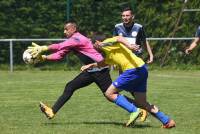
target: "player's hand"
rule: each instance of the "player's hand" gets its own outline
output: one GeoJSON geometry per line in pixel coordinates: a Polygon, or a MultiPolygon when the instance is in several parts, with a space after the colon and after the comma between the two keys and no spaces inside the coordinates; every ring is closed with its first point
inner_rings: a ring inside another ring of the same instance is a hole
{"type": "Polygon", "coordinates": [[[28,47],[28,48],[31,52],[31,56],[32,54],[33,58],[35,58],[44,51],[47,51],[48,49],[48,47],[46,46],[41,46],[33,42],[32,41],[32,46],[28,47]]]}
{"type": "Polygon", "coordinates": [[[190,54],[192,50],[188,48],[185,50],[186,55],[187,54],[190,54]]]}
{"type": "Polygon", "coordinates": [[[39,54],[34,60],[34,64],[36,64],[46,61],[46,57],[48,56],[44,55],[41,55],[39,54]]]}
{"type": "Polygon", "coordinates": [[[80,70],[83,72],[91,68],[91,64],[87,64],[89,65],[83,65],[80,70]]]}
{"type": "Polygon", "coordinates": [[[140,49],[140,45],[135,44],[131,44],[130,46],[131,48],[130,49],[134,51],[138,51],[140,49]]]}
{"type": "Polygon", "coordinates": [[[147,64],[149,64],[153,63],[153,56],[149,56],[151,57],[147,60],[147,64]]]}
{"type": "Polygon", "coordinates": [[[100,41],[96,40],[94,44],[94,46],[96,49],[100,49],[102,46],[103,45],[100,41]]]}

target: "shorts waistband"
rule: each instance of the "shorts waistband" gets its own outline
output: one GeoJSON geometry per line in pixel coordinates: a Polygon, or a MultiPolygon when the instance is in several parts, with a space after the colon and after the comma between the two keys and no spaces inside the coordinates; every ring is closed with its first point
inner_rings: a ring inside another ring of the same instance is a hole
{"type": "Polygon", "coordinates": [[[95,67],[91,69],[88,69],[87,72],[96,72],[101,71],[105,69],[108,69],[110,67],[108,66],[104,67],[99,67],[101,68],[95,67]]]}

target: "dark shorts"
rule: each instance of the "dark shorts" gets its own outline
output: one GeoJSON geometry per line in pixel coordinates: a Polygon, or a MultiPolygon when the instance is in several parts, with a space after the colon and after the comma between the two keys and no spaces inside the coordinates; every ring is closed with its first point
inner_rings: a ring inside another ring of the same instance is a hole
{"type": "Polygon", "coordinates": [[[107,68],[104,69],[100,71],[92,72],[86,72],[88,71],[82,72],[72,80],[66,84],[69,86],[74,88],[72,89],[79,89],[87,86],[93,83],[97,83],[96,84],[100,89],[103,92],[101,93],[105,93],[105,92],[112,83],[112,81],[109,73],[109,69],[107,68]]]}

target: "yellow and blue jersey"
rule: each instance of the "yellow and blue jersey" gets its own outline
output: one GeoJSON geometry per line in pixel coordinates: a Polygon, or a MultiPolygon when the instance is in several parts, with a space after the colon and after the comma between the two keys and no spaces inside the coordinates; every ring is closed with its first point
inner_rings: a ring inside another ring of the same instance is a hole
{"type": "Polygon", "coordinates": [[[143,60],[135,55],[136,54],[133,54],[131,50],[130,50],[125,46],[123,44],[119,43],[115,37],[111,38],[109,38],[103,41],[103,43],[108,44],[113,44],[111,45],[106,45],[102,47],[102,49],[105,55],[105,62],[108,64],[114,65],[118,65],[122,70],[123,71],[127,70],[141,67],[145,64],[143,60]]]}

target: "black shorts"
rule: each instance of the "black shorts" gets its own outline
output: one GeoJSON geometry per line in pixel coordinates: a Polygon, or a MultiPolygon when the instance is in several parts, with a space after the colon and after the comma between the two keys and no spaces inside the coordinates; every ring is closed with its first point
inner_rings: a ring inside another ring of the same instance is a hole
{"type": "Polygon", "coordinates": [[[77,89],[87,86],[93,83],[93,82],[97,84],[97,86],[101,89],[102,93],[104,93],[112,83],[112,81],[109,73],[109,69],[107,68],[100,71],[94,72],[82,72],[71,81],[68,83],[71,84],[77,89]]]}

